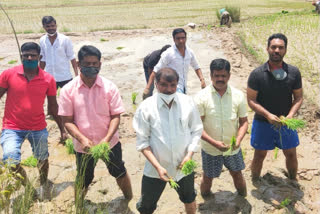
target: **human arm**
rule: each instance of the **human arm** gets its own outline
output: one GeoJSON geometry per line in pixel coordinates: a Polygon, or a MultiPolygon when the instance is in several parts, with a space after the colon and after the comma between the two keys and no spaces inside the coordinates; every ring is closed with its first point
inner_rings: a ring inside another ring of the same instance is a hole
{"type": "Polygon", "coordinates": [[[84,146],[84,151],[88,151],[94,144],[92,141],[82,134],[74,122],[74,117],[72,116],[61,116],[62,120],[63,123],[65,127],[69,133],[73,138],[77,139],[78,142],[84,146]]]}
{"type": "Polygon", "coordinates": [[[277,126],[280,125],[280,118],[266,110],[263,106],[258,103],[256,99],[259,92],[248,87],[247,90],[247,99],[249,107],[256,113],[261,115],[267,119],[269,123],[277,126]]]}
{"type": "Polygon", "coordinates": [[[77,63],[75,58],[71,60],[71,63],[76,77],[77,75],[78,77],[78,68],[77,63]]]}
{"type": "Polygon", "coordinates": [[[143,99],[146,99],[148,96],[151,85],[154,84],[155,73],[154,71],[150,74],[149,78],[146,88],[144,90],[143,95],[143,99]]]}
{"type": "Polygon", "coordinates": [[[61,118],[58,115],[58,106],[56,98],[56,96],[47,96],[48,104],[48,114],[52,116],[57,124],[59,128],[61,136],[61,140],[66,140],[67,138],[67,133],[64,128],[61,118]]]}
{"type": "Polygon", "coordinates": [[[239,120],[239,124],[238,133],[236,139],[236,143],[233,149],[234,150],[235,150],[240,147],[241,142],[245,135],[248,129],[248,121],[247,117],[240,117],[239,120]]]}
{"type": "Polygon", "coordinates": [[[107,134],[105,138],[104,137],[103,142],[110,142],[111,139],[118,129],[120,122],[120,114],[115,114],[117,115],[111,115],[111,118],[107,134]]]}
{"type": "Polygon", "coordinates": [[[7,90],[8,89],[0,87],[0,99],[1,99],[3,95],[4,95],[7,90]]]}
{"type": "Polygon", "coordinates": [[[294,98],[291,109],[290,108],[289,114],[285,117],[289,118],[292,118],[300,108],[302,104],[303,100],[303,92],[302,88],[294,90],[293,91],[293,96],[294,98]]]}
{"type": "Polygon", "coordinates": [[[202,74],[202,72],[200,68],[196,69],[195,71],[201,83],[201,88],[205,88],[206,86],[206,84],[202,74]]]}

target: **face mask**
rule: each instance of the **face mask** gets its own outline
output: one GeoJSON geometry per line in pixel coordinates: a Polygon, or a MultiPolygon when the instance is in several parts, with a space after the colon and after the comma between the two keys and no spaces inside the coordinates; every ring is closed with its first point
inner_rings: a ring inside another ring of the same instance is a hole
{"type": "Polygon", "coordinates": [[[23,62],[23,67],[27,69],[36,69],[38,65],[38,60],[23,60],[22,64],[23,62]]]}
{"type": "Polygon", "coordinates": [[[80,70],[83,75],[89,78],[93,78],[96,77],[99,72],[100,68],[94,67],[87,67],[81,66],[81,69],[80,70]]]}
{"type": "Polygon", "coordinates": [[[272,71],[272,75],[274,76],[276,80],[282,80],[286,78],[287,74],[281,67],[280,69],[276,69],[272,71]]]}
{"type": "Polygon", "coordinates": [[[47,35],[51,37],[57,34],[57,32],[56,32],[52,34],[47,33],[47,35]]]}
{"type": "Polygon", "coordinates": [[[175,93],[168,95],[169,94],[158,93],[160,97],[166,104],[170,104],[170,103],[174,98],[176,93],[175,93]]]}

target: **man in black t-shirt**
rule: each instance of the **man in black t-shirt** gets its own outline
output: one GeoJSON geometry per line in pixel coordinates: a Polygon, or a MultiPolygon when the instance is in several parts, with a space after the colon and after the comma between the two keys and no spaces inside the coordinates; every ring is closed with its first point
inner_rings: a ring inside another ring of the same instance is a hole
{"type": "Polygon", "coordinates": [[[286,55],[287,45],[287,39],[285,35],[278,33],[269,37],[268,42],[267,51],[269,55],[269,60],[265,63],[251,72],[248,81],[247,96],[248,104],[255,114],[251,132],[251,144],[255,150],[251,168],[252,176],[252,180],[255,181],[259,179],[263,163],[268,150],[272,150],[276,147],[283,150],[286,160],[286,165],[288,172],[288,177],[295,180],[297,172],[298,164],[296,152],[296,148],[299,144],[298,136],[296,131],[289,130],[286,126],[281,126],[280,120],[280,116],[284,116],[288,118],[292,118],[301,106],[303,98],[301,75],[298,68],[285,63],[282,58],[286,55]]]}
{"type": "MultiPolygon", "coordinates": [[[[143,61],[143,65],[146,81],[148,84],[149,77],[153,70],[155,66],[159,61],[161,57],[161,54],[170,47],[172,46],[170,45],[166,45],[161,48],[161,49],[154,51],[146,56],[143,61]]],[[[149,91],[149,94],[146,95],[147,97],[152,96],[154,87],[154,85],[152,84],[149,91]]]]}

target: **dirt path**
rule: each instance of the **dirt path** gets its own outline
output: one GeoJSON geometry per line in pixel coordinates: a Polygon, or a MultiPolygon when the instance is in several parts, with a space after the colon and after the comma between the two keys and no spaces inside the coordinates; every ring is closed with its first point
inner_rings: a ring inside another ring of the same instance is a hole
{"type": "MultiPolygon", "coordinates": [[[[145,158],[135,150],[135,135],[131,125],[132,117],[136,107],[131,104],[131,92],[139,92],[137,103],[141,103],[141,95],[145,82],[142,66],[142,59],[146,54],[167,44],[172,44],[171,29],[153,29],[151,30],[140,30],[100,32],[82,34],[74,33],[69,34],[74,44],[76,52],[84,44],[94,45],[101,50],[103,57],[102,75],[111,80],[119,87],[127,111],[122,116],[120,131],[124,159],[133,184],[134,196],[133,200],[128,204],[123,199],[114,179],[109,175],[104,165],[100,161],[95,172],[95,178],[86,198],[86,207],[90,213],[95,213],[106,207],[109,213],[136,213],[135,204],[140,197],[141,179],[145,158]],[[101,42],[101,37],[109,41],[101,42]]],[[[283,155],[279,153],[278,158],[274,160],[272,151],[268,154],[263,171],[264,176],[261,185],[256,187],[251,184],[250,175],[250,166],[253,156],[253,151],[249,144],[249,134],[245,138],[241,146],[246,154],[245,160],[246,166],[244,173],[248,188],[248,198],[243,198],[236,195],[231,177],[225,169],[220,178],[214,180],[212,191],[216,194],[211,199],[205,200],[198,194],[197,199],[198,209],[197,213],[224,213],[228,214],[237,213],[285,213],[286,209],[278,209],[280,202],[286,198],[293,200],[289,207],[292,211],[295,207],[297,213],[320,213],[319,166],[319,137],[317,127],[319,120],[315,119],[313,106],[304,105],[300,112],[309,123],[309,127],[301,136],[301,144],[298,148],[299,166],[299,183],[290,182],[285,176],[283,171],[285,167],[283,155]]],[[[223,57],[231,61],[232,73],[230,84],[245,92],[247,78],[249,74],[257,64],[241,53],[239,43],[235,38],[232,29],[215,28],[210,31],[188,29],[188,44],[195,52],[207,83],[210,84],[209,73],[209,65],[212,59],[219,57],[223,57]]],[[[75,160],[73,156],[67,154],[65,148],[57,143],[59,139],[59,134],[56,126],[52,121],[48,121],[48,128],[50,135],[50,170],[49,177],[55,184],[52,202],[35,203],[32,209],[32,213],[71,213],[74,202],[73,193],[73,184],[75,176],[75,160]]],[[[175,191],[167,187],[158,204],[157,213],[183,213],[184,209],[175,191]]],[[[11,66],[6,63],[13,59],[17,59],[16,47],[13,39],[7,36],[0,36],[0,64],[2,70],[11,66]]],[[[190,69],[188,86],[190,95],[194,95],[200,88],[200,83],[194,72],[190,69]]],[[[22,35],[20,43],[27,41],[37,41],[41,35],[36,34],[32,35],[22,35]]],[[[30,146],[26,142],[23,147],[23,159],[31,154],[30,146]]],[[[201,167],[198,167],[196,175],[196,188],[199,194],[199,187],[201,175],[201,167]]],[[[37,178],[37,170],[28,168],[29,173],[37,178]]],[[[198,152],[195,156],[198,164],[202,163],[198,152]]],[[[251,111],[249,117],[251,124],[253,115],[251,111]]],[[[3,98],[1,103],[3,112],[3,98]]]]}

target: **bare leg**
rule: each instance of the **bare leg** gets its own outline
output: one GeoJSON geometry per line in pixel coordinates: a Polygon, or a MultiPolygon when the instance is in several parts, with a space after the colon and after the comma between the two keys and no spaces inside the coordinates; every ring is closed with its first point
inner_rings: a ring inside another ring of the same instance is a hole
{"type": "Polygon", "coordinates": [[[190,203],[185,203],[184,206],[185,204],[185,209],[187,214],[195,214],[196,212],[196,202],[194,201],[190,203]]]}
{"type": "Polygon", "coordinates": [[[288,171],[288,175],[289,179],[296,180],[297,171],[298,167],[298,163],[297,159],[296,148],[290,148],[292,149],[283,150],[283,154],[285,155],[286,159],[286,166],[288,171]]]}
{"type": "Polygon", "coordinates": [[[212,182],[213,178],[210,178],[206,176],[204,172],[203,171],[202,176],[200,188],[200,191],[202,196],[206,196],[210,195],[211,192],[210,191],[212,184],[212,182]]]}
{"type": "Polygon", "coordinates": [[[245,197],[246,195],[247,197],[247,192],[246,183],[243,176],[241,171],[229,171],[233,179],[233,180],[235,187],[237,190],[239,194],[240,195],[245,197]]]}
{"type": "Polygon", "coordinates": [[[266,156],[267,152],[267,150],[258,150],[256,149],[254,153],[254,156],[251,167],[252,179],[252,181],[255,181],[259,179],[261,172],[263,164],[263,162],[266,156]]]}
{"type": "Polygon", "coordinates": [[[127,172],[125,175],[126,176],[121,177],[116,179],[118,185],[123,193],[124,197],[129,200],[131,200],[133,196],[131,183],[130,178],[127,172]]]}

